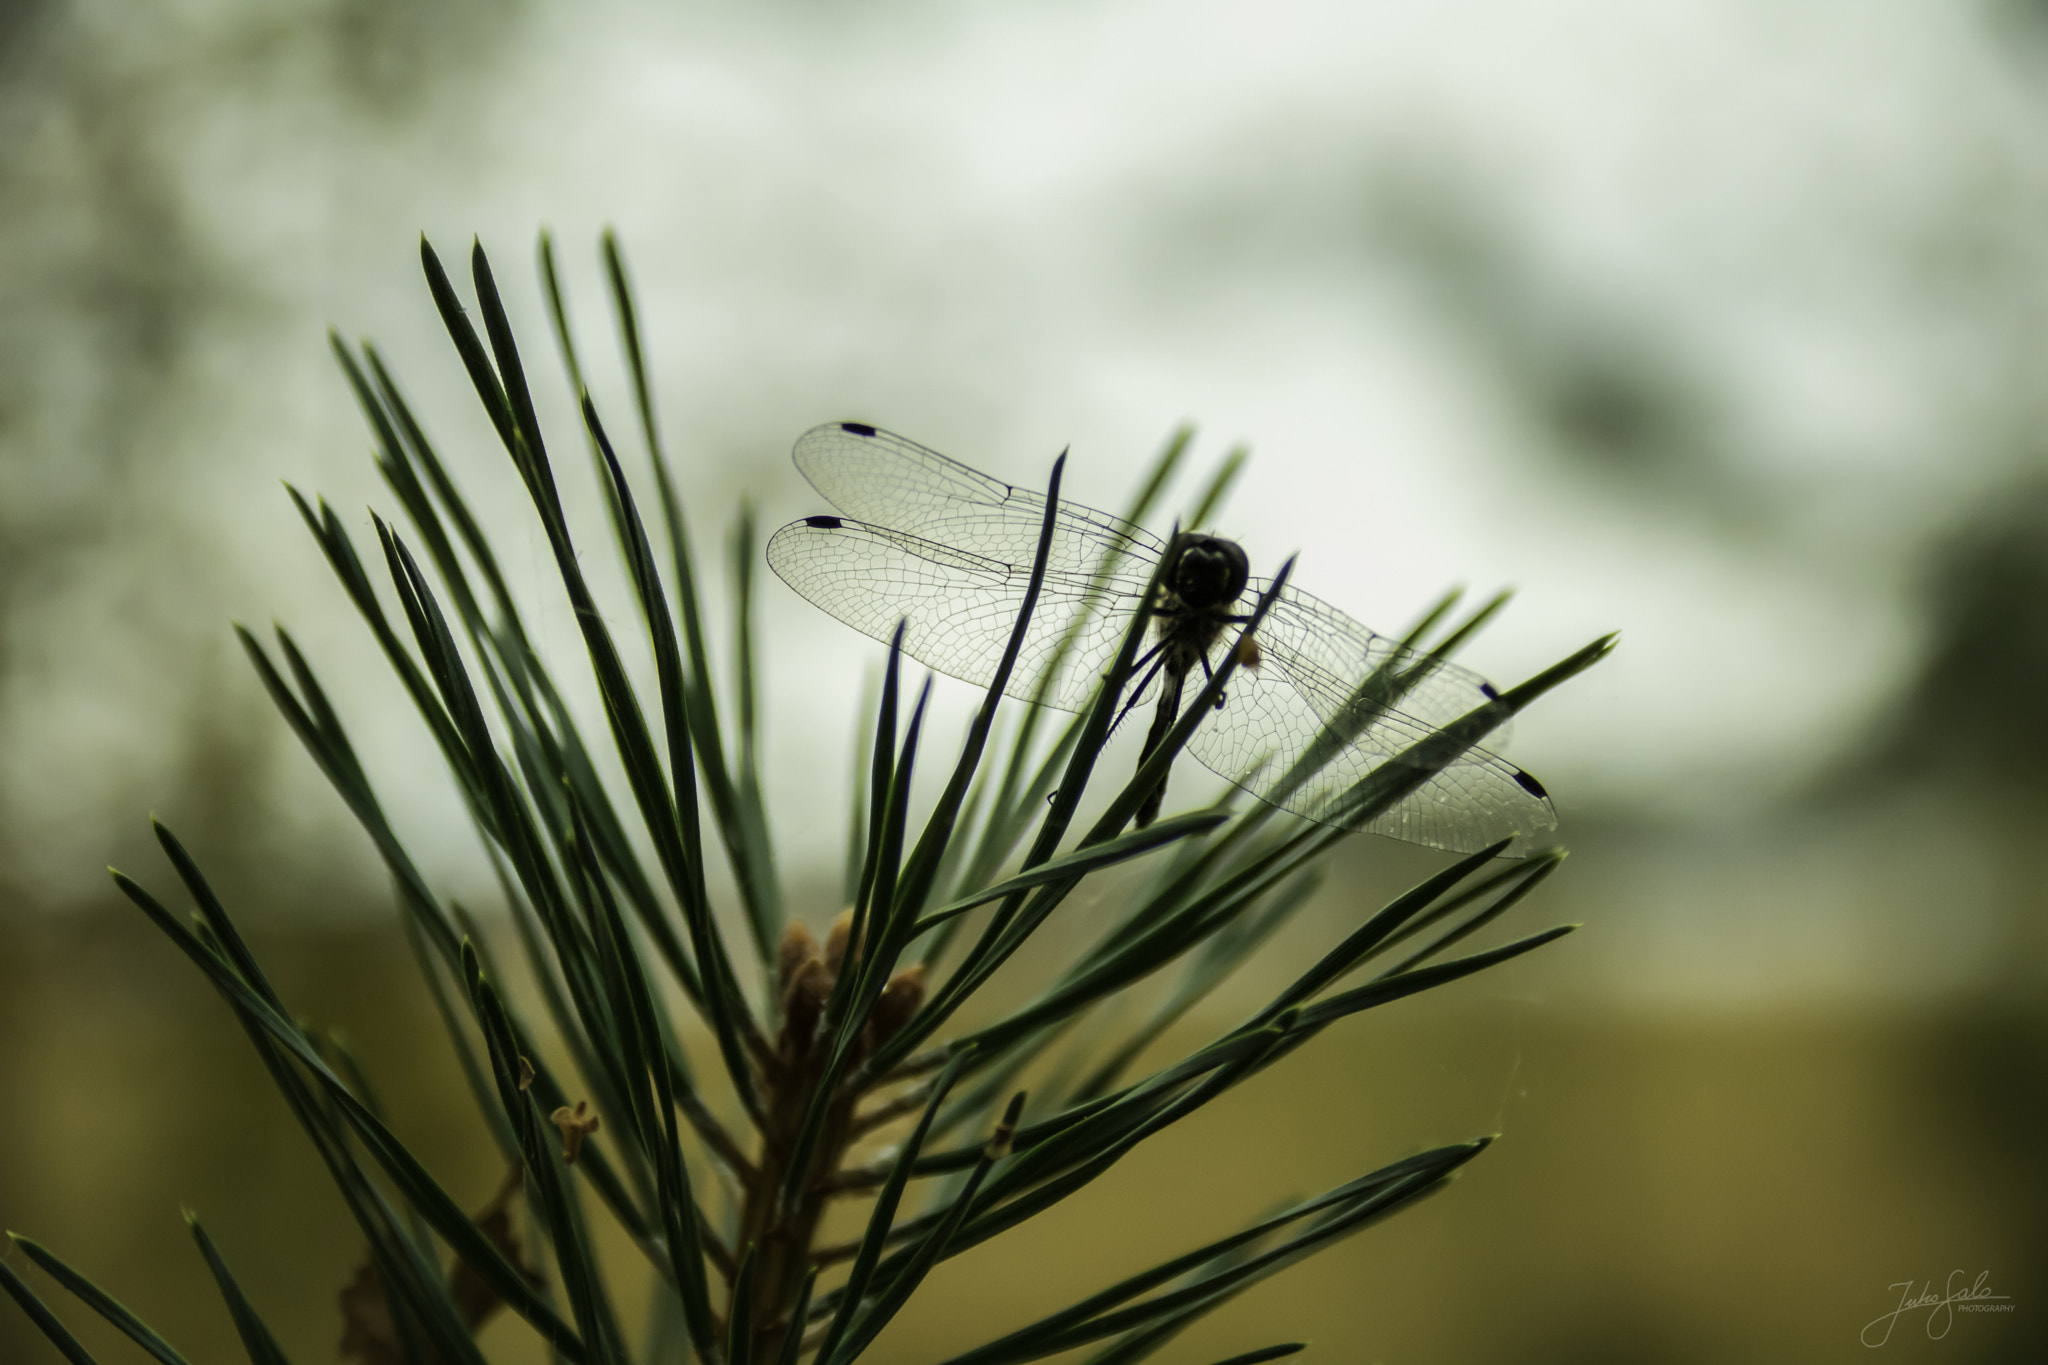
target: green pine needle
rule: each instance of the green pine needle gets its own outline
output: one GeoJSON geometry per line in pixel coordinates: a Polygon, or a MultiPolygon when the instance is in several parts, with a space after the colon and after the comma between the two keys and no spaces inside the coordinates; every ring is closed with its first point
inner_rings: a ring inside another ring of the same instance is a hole
{"type": "MultiPolygon", "coordinates": [[[[647,339],[619,243],[606,232],[602,265],[635,408],[634,449],[617,446],[590,390],[550,238],[539,241],[540,287],[630,602],[607,602],[586,575],[505,300],[480,243],[470,253],[473,311],[423,239],[427,288],[540,531],[584,647],[579,659],[541,656],[485,526],[374,348],[328,338],[396,506],[367,561],[326,501],[287,492],[442,758],[504,896],[503,926],[480,926],[419,870],[316,667],[280,627],[271,646],[235,627],[265,690],[390,872],[403,929],[485,1124],[515,1173],[554,1288],[537,1286],[396,1137],[345,1045],[299,1024],[188,850],[160,825],[158,841],[197,913],[189,925],[122,873],[115,882],[222,994],[358,1223],[402,1348],[418,1360],[483,1363],[443,1251],[572,1365],[621,1365],[681,1351],[717,1365],[848,1365],[878,1339],[939,1263],[1054,1208],[1162,1133],[1353,1015],[1494,967],[1571,932],[1563,925],[1446,957],[1530,897],[1563,856],[1499,843],[1458,860],[1347,930],[1241,1022],[1144,1068],[1311,898],[1328,851],[1464,756],[1502,723],[1612,650],[1608,636],[1419,738],[1301,822],[1279,807],[1504,607],[1497,596],[1440,635],[1459,595],[1436,603],[1262,801],[1232,801],[1132,828],[1133,817],[1219,702],[1245,649],[1232,649],[1132,776],[1114,776],[1077,831],[1161,598],[1158,568],[1089,708],[1056,728],[1041,704],[1001,711],[1049,568],[1064,457],[1052,466],[1030,583],[991,681],[958,752],[931,754],[928,678],[908,707],[900,627],[858,736],[844,859],[845,915],[817,932],[791,918],[760,763],[759,681],[776,662],[753,632],[759,534],[743,508],[729,538],[730,655],[714,662],[684,507],[659,433],[647,339]],[[1117,875],[1119,912],[1022,1002],[964,1032],[955,1020],[1092,876],[1117,875]],[[653,1328],[638,1346],[617,1320],[617,1272],[595,1256],[586,1186],[654,1282],[653,1328]],[[859,1239],[832,1247],[818,1240],[826,1204],[871,1200],[859,1239]],[[574,715],[561,669],[589,670],[602,714],[574,715]],[[920,761],[947,765],[943,793],[921,805],[912,783],[920,761]],[[700,1075],[683,1045],[706,1036],[718,1065],[700,1075]],[[904,1121],[912,1130],[877,1157],[856,1150],[904,1121]],[[566,1070],[538,1055],[558,1039],[566,1070]]],[[[1138,1361],[1247,1288],[1443,1187],[1489,1138],[1412,1155],[1110,1285],[953,1358],[953,1365],[1003,1365],[1099,1346],[1100,1363],[1138,1361]]],[[[164,1365],[184,1358],[106,1293],[32,1240],[15,1237],[27,1258],[164,1365]]],[[[284,1365],[286,1355],[194,1216],[190,1230],[254,1365],[284,1365]]],[[[0,1284],[69,1362],[92,1359],[14,1270],[0,1260],[0,1284]]],[[[1155,509],[1194,440],[1184,427],[1164,445],[1127,511],[1135,523],[1155,509]]],[[[1205,524],[1245,464],[1234,448],[1196,498],[1190,523],[1205,524]]],[[[1107,555],[1053,657],[1064,657],[1102,603],[1107,555]]],[[[1289,560],[1239,629],[1253,641],[1291,571],[1289,560]]],[[[1285,1342],[1218,1362],[1251,1365],[1302,1351],[1285,1342]]]]}

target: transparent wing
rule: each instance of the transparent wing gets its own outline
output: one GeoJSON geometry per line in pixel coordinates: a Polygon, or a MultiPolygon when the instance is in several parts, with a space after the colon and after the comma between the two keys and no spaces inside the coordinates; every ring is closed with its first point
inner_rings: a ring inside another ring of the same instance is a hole
{"type": "MultiPolygon", "coordinates": [[[[1407,712],[1411,693],[1402,698],[1402,710],[1378,710],[1361,732],[1337,749],[1298,785],[1276,789],[1330,726],[1340,724],[1360,679],[1330,674],[1292,644],[1270,613],[1259,634],[1260,662],[1256,668],[1240,667],[1231,677],[1223,709],[1196,729],[1187,747],[1204,765],[1266,800],[1307,818],[1457,852],[1472,852],[1513,835],[1523,836],[1523,847],[1556,827],[1555,813],[1540,784],[1514,765],[1481,748],[1468,749],[1457,762],[1434,773],[1396,805],[1369,821],[1342,814],[1341,799],[1362,779],[1434,733],[1443,723],[1486,703],[1488,696],[1474,690],[1469,704],[1426,723],[1407,712]]],[[[1444,686],[1423,699],[1433,706],[1451,702],[1455,690],[1444,686]]],[[[1212,657],[1212,667],[1232,645],[1227,638],[1212,657]]]]}
{"type": "MultiPolygon", "coordinates": [[[[832,615],[877,640],[888,642],[900,621],[905,622],[904,650],[909,656],[944,674],[984,687],[990,684],[1023,604],[1033,558],[1009,561],[886,527],[835,517],[812,517],[780,529],[766,546],[769,565],[792,589],[832,615]]],[[[1028,701],[1051,672],[1046,701],[1065,710],[1079,710],[1088,703],[1111,662],[1150,577],[1149,562],[1134,578],[1127,572],[1111,573],[1091,595],[1095,572],[1049,568],[1006,692],[1028,701]]]]}
{"type": "MultiPolygon", "coordinates": [[[[1496,692],[1481,675],[1446,660],[1433,660],[1367,628],[1341,610],[1287,585],[1262,626],[1261,641],[1273,641],[1326,676],[1355,683],[1382,670],[1406,672],[1410,679],[1400,694],[1396,708],[1410,719],[1438,728],[1492,699],[1496,692]]],[[[1269,585],[1266,580],[1252,579],[1240,599],[1240,612],[1248,615],[1269,585]]],[[[1506,745],[1509,729],[1505,724],[1492,735],[1494,745],[1506,745]]]]}
{"type": "MultiPolygon", "coordinates": [[[[946,545],[969,546],[978,554],[1028,572],[1036,552],[1045,505],[1043,494],[1000,482],[907,439],[858,423],[827,423],[806,432],[794,445],[794,463],[821,495],[851,519],[946,545]]],[[[1166,547],[1158,538],[1120,518],[1063,500],[1057,509],[1049,570],[1086,576],[1095,572],[1136,577],[1141,589],[1166,547]]]]}

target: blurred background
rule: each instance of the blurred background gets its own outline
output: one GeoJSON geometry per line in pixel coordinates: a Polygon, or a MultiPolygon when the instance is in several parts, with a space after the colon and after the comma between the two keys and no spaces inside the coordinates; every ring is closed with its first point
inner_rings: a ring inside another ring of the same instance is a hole
{"type": "MultiPolygon", "coordinates": [[[[177,1210],[197,1208],[298,1361],[332,1359],[357,1236],[222,1005],[105,881],[106,863],[168,885],[146,818],[160,814],[215,873],[300,1014],[350,1029],[404,1134],[462,1199],[484,1200],[498,1176],[410,968],[372,852],[262,696],[227,627],[286,621],[336,695],[397,822],[437,885],[486,909],[497,894],[430,748],[278,485],[325,494],[362,541],[385,498],[323,329],[375,338],[522,574],[545,633],[574,649],[545,553],[417,273],[422,229],[456,269],[473,234],[490,250],[562,452],[574,427],[530,265],[537,230],[553,230],[600,406],[629,426],[597,261],[598,233],[615,224],[634,267],[666,431],[708,565],[741,498],[766,530],[821,506],[787,460],[795,436],[828,418],[875,421],[1012,482],[1037,483],[1069,445],[1068,497],[1115,508],[1177,423],[1200,427],[1178,505],[1235,442],[1254,453],[1218,525],[1266,568],[1299,549],[1297,582],[1380,630],[1400,629],[1448,585],[1519,594],[1465,660],[1508,683],[1615,629],[1620,651],[1520,720],[1511,753],[1555,794],[1572,859],[1517,916],[1586,929],[1506,970],[1366,1017],[1124,1168],[996,1260],[950,1264],[884,1355],[930,1360],[1308,1190],[1434,1142],[1503,1133],[1451,1192],[1246,1297],[1160,1358],[1191,1363],[1304,1334],[1327,1360],[1553,1362],[1850,1360],[1902,1284],[1986,1272],[2012,1313],[1959,1317],[1941,1340],[1904,1316],[1883,1355],[1966,1362],[2048,1359],[2048,1023],[2043,821],[2048,777],[2048,6],[2033,0],[1462,0],[1424,4],[644,4],[0,3],[0,1095],[0,1224],[44,1240],[201,1360],[240,1357],[177,1210]]],[[[798,909],[829,918],[855,712],[880,650],[761,575],[765,766],[798,909]]],[[[1360,839],[1303,925],[1303,954],[1441,859],[1360,839]]],[[[0,1361],[58,1359],[11,1306],[0,1306],[0,1361]]],[[[95,1346],[110,1338],[13,1250],[6,1253],[95,1346]]],[[[578,465],[564,493],[595,536],[596,494],[578,465]]],[[[971,691],[941,682],[942,715],[964,717],[971,691]]],[[[521,1328],[499,1323],[491,1343],[524,1360],[521,1328]]]]}

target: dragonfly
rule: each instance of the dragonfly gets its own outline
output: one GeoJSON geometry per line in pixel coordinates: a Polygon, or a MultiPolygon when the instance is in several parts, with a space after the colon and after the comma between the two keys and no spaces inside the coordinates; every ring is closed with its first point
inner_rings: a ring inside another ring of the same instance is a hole
{"type": "MultiPolygon", "coordinates": [[[[1499,700],[1499,692],[1481,676],[1375,633],[1334,607],[1284,582],[1252,638],[1228,627],[1249,619],[1271,582],[1252,575],[1243,547],[1219,536],[1178,531],[1167,541],[1116,516],[1061,499],[1055,507],[1045,579],[1004,691],[1071,712],[1090,707],[1163,560],[1167,561],[1153,604],[1153,644],[1140,660],[1122,716],[1145,700],[1157,705],[1147,754],[1204,689],[1189,685],[1198,667],[1205,680],[1234,648],[1242,652],[1217,709],[1196,727],[1186,747],[1202,764],[1265,801],[1312,820],[1455,852],[1472,852],[1518,836],[1517,852],[1556,827],[1554,808],[1538,779],[1488,750],[1470,747],[1383,811],[1361,810],[1346,798],[1364,780],[1461,716],[1499,700]],[[1361,682],[1399,676],[1399,687],[1360,712],[1361,682]]],[[[806,431],[792,451],[796,467],[840,515],[811,515],[778,530],[765,549],[769,565],[790,588],[848,626],[886,643],[902,625],[903,653],[940,673],[986,688],[992,682],[1023,605],[1047,512],[1044,495],[993,478],[903,437],[863,422],[833,422],[806,431]]]]}

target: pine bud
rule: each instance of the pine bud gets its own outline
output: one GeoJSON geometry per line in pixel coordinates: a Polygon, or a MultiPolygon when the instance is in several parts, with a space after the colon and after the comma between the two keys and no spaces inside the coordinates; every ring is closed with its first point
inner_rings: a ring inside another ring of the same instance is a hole
{"type": "Polygon", "coordinates": [[[829,932],[824,951],[824,963],[827,971],[836,977],[845,958],[852,929],[854,910],[848,909],[836,918],[829,932]]]}
{"type": "Polygon", "coordinates": [[[920,963],[901,970],[885,985],[870,1015],[869,1034],[871,1045],[879,1046],[899,1031],[921,1006],[925,996],[926,968],[920,963]]]}
{"type": "Polygon", "coordinates": [[[777,980],[779,993],[786,995],[792,982],[806,962],[818,959],[820,955],[816,942],[805,924],[800,921],[792,921],[783,934],[778,947],[777,980]]]}

